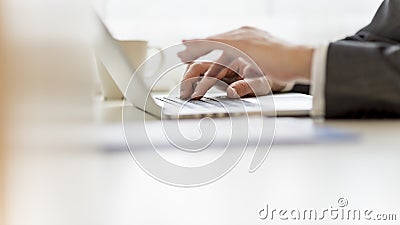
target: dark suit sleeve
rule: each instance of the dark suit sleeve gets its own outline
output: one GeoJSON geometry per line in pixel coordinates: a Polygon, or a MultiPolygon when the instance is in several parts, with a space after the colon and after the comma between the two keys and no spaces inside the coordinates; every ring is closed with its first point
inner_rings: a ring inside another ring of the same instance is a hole
{"type": "Polygon", "coordinates": [[[329,45],[327,60],[325,91],[325,116],[328,118],[400,118],[400,0],[387,0],[382,3],[377,13],[370,24],[361,30],[355,35],[329,45]]]}
{"type": "Polygon", "coordinates": [[[293,92],[305,94],[310,94],[310,85],[302,84],[295,84],[291,91],[289,92],[293,92]]]}

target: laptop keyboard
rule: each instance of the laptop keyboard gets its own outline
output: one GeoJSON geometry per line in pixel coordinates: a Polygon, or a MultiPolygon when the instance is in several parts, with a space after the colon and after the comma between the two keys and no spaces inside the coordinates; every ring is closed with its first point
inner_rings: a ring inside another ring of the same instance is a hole
{"type": "Polygon", "coordinates": [[[239,99],[232,99],[228,98],[225,96],[219,96],[217,97],[203,97],[202,99],[198,100],[183,100],[177,97],[156,97],[156,99],[161,101],[167,104],[174,105],[180,107],[183,105],[183,107],[186,107],[194,109],[198,108],[202,108],[206,107],[207,108],[213,107],[222,108],[239,108],[255,106],[257,104],[246,101],[239,99]]]}

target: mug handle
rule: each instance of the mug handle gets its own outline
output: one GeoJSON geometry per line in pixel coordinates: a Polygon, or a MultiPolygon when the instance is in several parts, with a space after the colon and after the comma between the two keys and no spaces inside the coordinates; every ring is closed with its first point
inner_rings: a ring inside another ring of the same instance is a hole
{"type": "MultiPolygon", "coordinates": [[[[159,85],[153,86],[151,85],[158,79],[158,75],[161,69],[163,69],[164,64],[165,60],[165,55],[161,47],[157,46],[149,45],[148,48],[148,50],[152,50],[157,52],[154,54],[158,54],[159,59],[158,66],[153,66],[155,67],[154,71],[152,68],[151,71],[149,74],[150,75],[144,78],[149,80],[146,81],[151,83],[146,83],[150,86],[148,87],[158,91],[168,91],[171,85],[169,84],[167,84],[159,83],[159,85]]],[[[148,55],[152,56],[151,53],[150,55],[148,51],[148,55]]],[[[146,60],[150,58],[148,56],[146,60]]]]}

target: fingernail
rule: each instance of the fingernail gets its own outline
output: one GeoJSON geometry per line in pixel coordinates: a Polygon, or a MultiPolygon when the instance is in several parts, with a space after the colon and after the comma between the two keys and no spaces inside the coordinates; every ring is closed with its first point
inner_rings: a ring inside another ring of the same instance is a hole
{"type": "Polygon", "coordinates": [[[183,91],[181,91],[180,94],[179,98],[182,99],[186,99],[187,97],[186,93],[183,91]]]}
{"type": "Polygon", "coordinates": [[[191,99],[195,100],[199,100],[200,99],[203,97],[199,92],[195,91],[191,96],[191,99]]]}
{"type": "Polygon", "coordinates": [[[229,86],[228,85],[227,91],[226,89],[227,95],[229,98],[240,98],[240,96],[235,89],[229,86]]]}

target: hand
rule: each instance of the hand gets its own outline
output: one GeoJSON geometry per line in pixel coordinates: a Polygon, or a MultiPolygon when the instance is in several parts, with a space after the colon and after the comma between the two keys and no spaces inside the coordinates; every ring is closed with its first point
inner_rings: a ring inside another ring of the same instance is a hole
{"type": "Polygon", "coordinates": [[[242,28],[203,39],[186,40],[183,42],[187,48],[178,54],[183,62],[193,61],[202,56],[216,49],[216,45],[204,45],[200,47],[194,41],[213,41],[223,43],[234,47],[240,50],[249,56],[260,68],[263,74],[257,73],[258,76],[254,76],[255,69],[248,60],[232,56],[228,49],[222,49],[223,53],[219,59],[214,63],[207,63],[193,64],[188,67],[181,85],[181,98],[198,98],[204,95],[215,83],[215,78],[224,80],[225,76],[236,74],[241,78],[230,84],[227,90],[228,97],[239,97],[250,94],[255,95],[267,94],[271,91],[277,91],[281,90],[286,86],[287,82],[292,82],[298,80],[306,81],[310,79],[310,75],[312,55],[314,50],[310,47],[294,45],[275,38],[266,32],[255,28],[247,27],[242,28]]]}
{"type": "Polygon", "coordinates": [[[181,87],[180,97],[183,99],[200,99],[213,84],[218,88],[226,91],[229,98],[239,98],[245,96],[256,96],[265,95],[273,91],[279,91],[286,87],[286,82],[268,81],[265,76],[252,69],[252,67],[245,61],[241,58],[237,58],[229,67],[222,66],[214,63],[207,62],[197,63],[193,63],[189,65],[185,73],[185,77],[181,83],[180,89],[181,87]],[[211,70],[215,72],[219,67],[218,75],[214,76],[204,76],[204,74],[211,70]],[[218,80],[220,80],[228,85],[221,84],[218,80]],[[204,86],[202,88],[198,88],[199,84],[204,86]]]}

